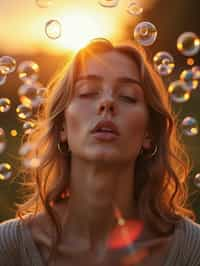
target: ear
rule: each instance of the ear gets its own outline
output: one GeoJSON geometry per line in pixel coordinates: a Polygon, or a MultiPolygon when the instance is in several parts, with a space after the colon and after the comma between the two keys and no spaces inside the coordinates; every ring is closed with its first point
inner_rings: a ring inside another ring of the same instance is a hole
{"type": "Polygon", "coordinates": [[[60,137],[62,143],[63,142],[67,141],[67,128],[65,124],[63,125],[62,125],[60,133],[60,137]]]}
{"type": "Polygon", "coordinates": [[[142,148],[143,147],[145,149],[150,149],[152,145],[151,146],[152,141],[152,137],[150,136],[149,132],[146,132],[143,142],[142,148]]]}

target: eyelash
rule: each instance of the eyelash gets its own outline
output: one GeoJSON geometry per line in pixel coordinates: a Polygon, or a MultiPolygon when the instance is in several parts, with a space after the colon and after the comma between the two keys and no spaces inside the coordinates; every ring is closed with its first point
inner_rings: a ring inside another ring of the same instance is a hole
{"type": "MultiPolygon", "coordinates": [[[[136,103],[138,101],[136,99],[128,96],[121,96],[121,98],[124,98],[130,102],[132,102],[136,103]]],[[[96,95],[96,93],[89,93],[87,94],[80,94],[79,97],[84,98],[94,95],[96,95]]]]}

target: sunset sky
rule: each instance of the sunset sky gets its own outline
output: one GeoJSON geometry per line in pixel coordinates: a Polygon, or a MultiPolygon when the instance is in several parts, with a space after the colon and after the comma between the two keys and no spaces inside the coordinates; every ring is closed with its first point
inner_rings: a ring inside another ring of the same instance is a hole
{"type": "MultiPolygon", "coordinates": [[[[130,0],[120,0],[118,6],[111,8],[106,8],[99,5],[98,0],[81,0],[77,1],[67,0],[55,0],[51,6],[47,8],[39,8],[35,0],[8,0],[10,1],[0,0],[0,31],[1,53],[21,53],[42,51],[58,53],[68,49],[76,50],[85,44],[90,39],[98,37],[106,37],[113,40],[120,40],[123,35],[124,28],[127,22],[133,21],[134,26],[138,19],[142,19],[141,14],[139,17],[133,16],[127,13],[126,9],[130,0]],[[51,19],[57,19],[61,22],[62,28],[62,34],[61,38],[54,40],[49,39],[45,34],[45,23],[51,19]]],[[[150,8],[156,0],[141,0],[136,2],[145,9],[150,8]]]]}

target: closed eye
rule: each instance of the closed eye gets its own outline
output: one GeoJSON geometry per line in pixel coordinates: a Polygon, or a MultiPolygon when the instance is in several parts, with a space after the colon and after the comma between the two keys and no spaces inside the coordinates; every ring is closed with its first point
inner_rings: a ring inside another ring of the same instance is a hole
{"type": "Polygon", "coordinates": [[[137,102],[137,100],[135,98],[127,96],[120,96],[123,98],[127,100],[128,101],[133,102],[137,102]]]}

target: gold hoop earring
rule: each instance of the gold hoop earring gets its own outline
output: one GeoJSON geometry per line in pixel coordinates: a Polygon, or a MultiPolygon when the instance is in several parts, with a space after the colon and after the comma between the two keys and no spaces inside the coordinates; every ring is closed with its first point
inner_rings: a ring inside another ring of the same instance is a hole
{"type": "Polygon", "coordinates": [[[64,154],[69,153],[71,152],[68,147],[69,146],[64,144],[66,143],[61,143],[61,142],[57,144],[57,147],[60,153],[64,154]]]}
{"type": "Polygon", "coordinates": [[[142,147],[140,154],[141,155],[143,155],[147,158],[153,158],[156,154],[158,150],[158,148],[157,144],[156,144],[152,153],[150,154],[146,153],[145,155],[144,150],[142,147]]]}

